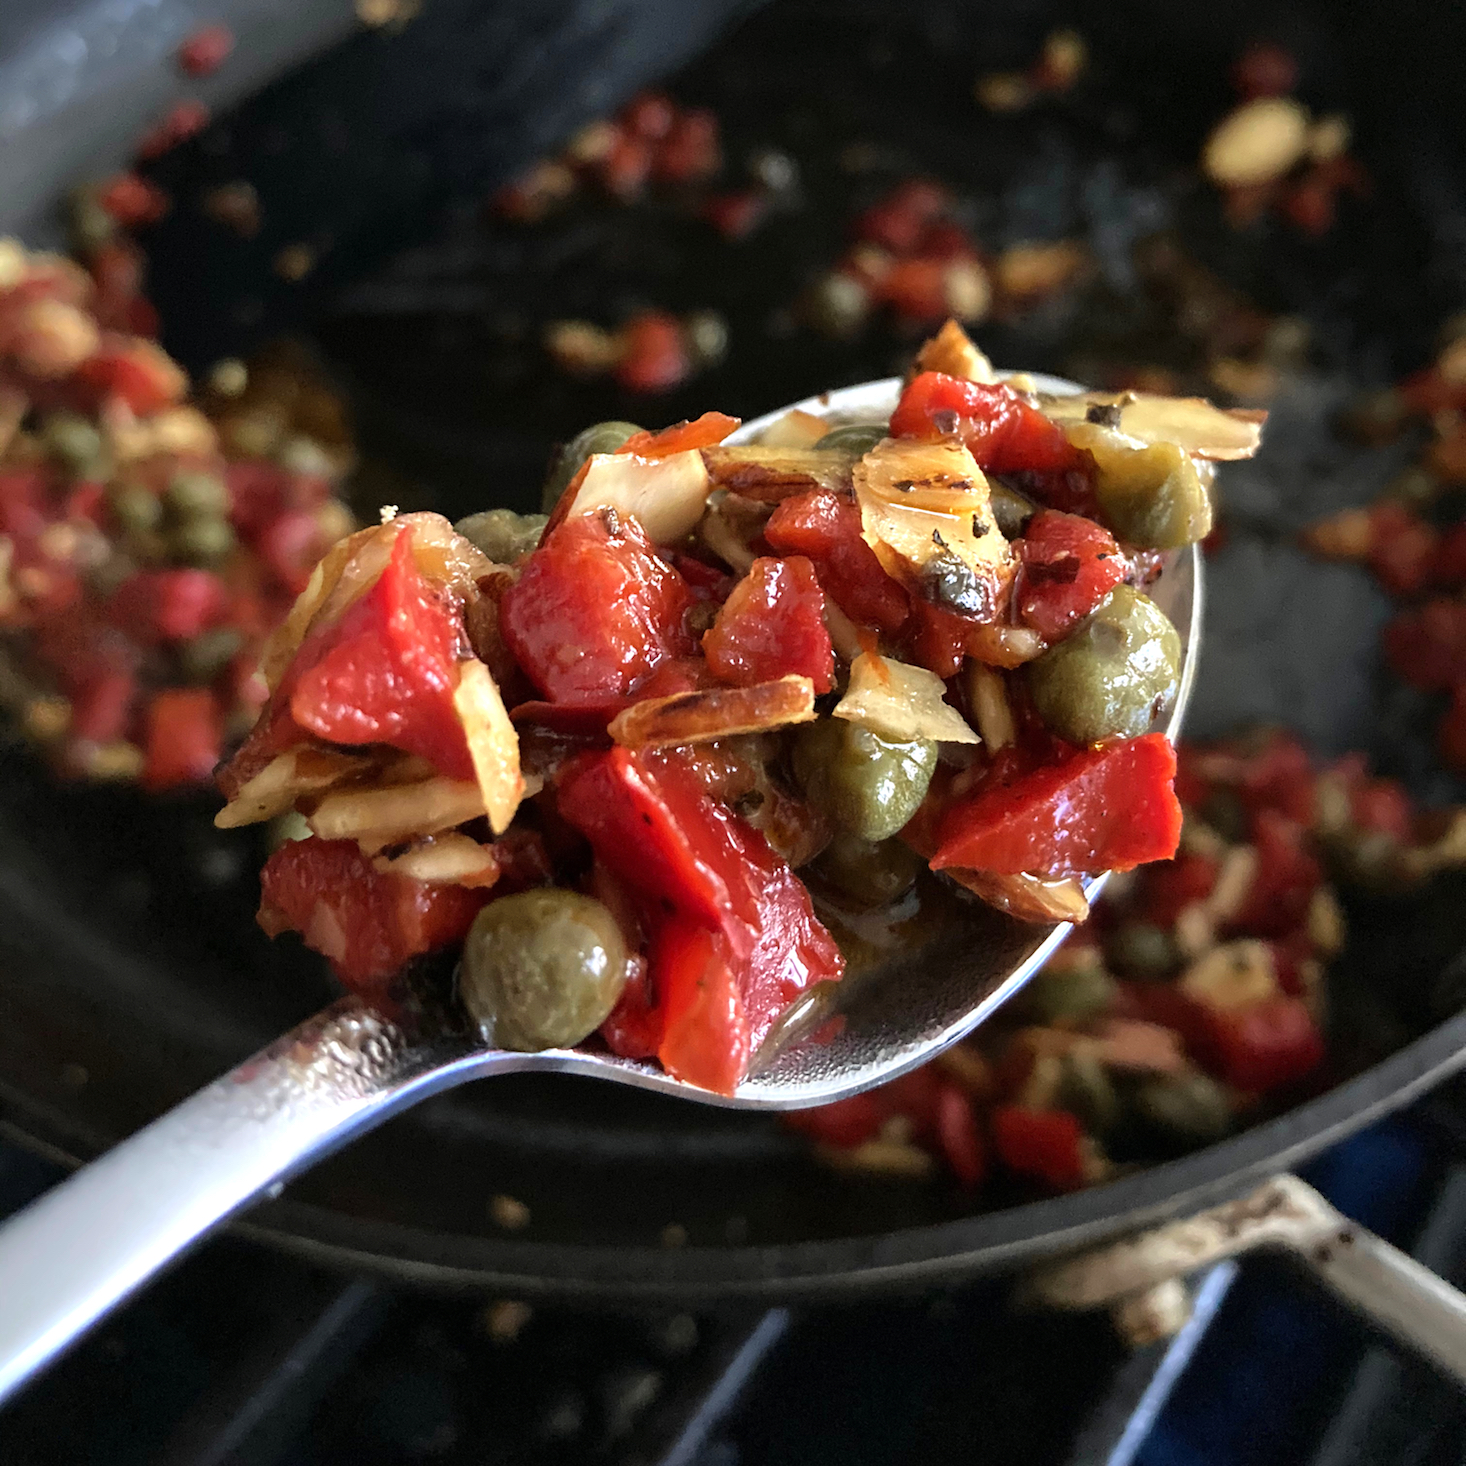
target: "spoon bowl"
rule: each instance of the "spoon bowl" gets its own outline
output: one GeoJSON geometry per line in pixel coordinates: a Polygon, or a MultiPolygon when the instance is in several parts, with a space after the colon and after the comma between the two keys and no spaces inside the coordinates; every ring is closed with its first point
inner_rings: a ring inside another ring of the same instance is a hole
{"type": "MultiPolygon", "coordinates": [[[[521,1053],[488,1049],[460,1023],[437,1013],[389,1011],[356,997],[344,998],[291,1031],[54,1188],[0,1229],[0,1401],[184,1250],[239,1211],[367,1130],[425,1098],[477,1078],[527,1071],[577,1073],[716,1105],[771,1110],[806,1108],[856,1094],[917,1067],[971,1031],[1021,988],[1071,930],[1067,925],[1026,924],[974,900],[962,904],[958,919],[938,922],[830,990],[828,1005],[781,1029],[788,1040],[821,1026],[819,1041],[782,1043],[765,1053],[731,1097],[681,1083],[652,1064],[579,1049],[521,1053]]],[[[1202,605],[1202,563],[1196,548],[1170,556],[1150,594],[1175,623],[1183,645],[1181,687],[1161,731],[1177,738],[1196,676],[1202,605]]],[[[901,382],[894,377],[812,397],[793,406],[831,423],[884,423],[896,406],[901,382]]],[[[788,407],[744,425],[729,441],[754,442],[788,407]]],[[[1057,378],[1034,377],[1039,390],[1062,393],[1080,389],[1057,378]]],[[[1087,881],[1089,897],[1098,895],[1106,877],[1087,881]]]]}

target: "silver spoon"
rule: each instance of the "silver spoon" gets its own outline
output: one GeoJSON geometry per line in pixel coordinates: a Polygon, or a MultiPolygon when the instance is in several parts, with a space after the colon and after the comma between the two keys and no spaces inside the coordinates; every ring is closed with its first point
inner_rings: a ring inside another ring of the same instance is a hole
{"type": "MultiPolygon", "coordinates": [[[[855,1094],[915,1068],[972,1030],[1019,989],[1071,929],[1024,924],[973,903],[970,914],[918,946],[905,945],[877,967],[837,985],[835,1007],[843,1021],[829,1041],[782,1047],[744,1081],[731,1099],[683,1084],[650,1064],[576,1050],[521,1053],[491,1050],[445,1023],[389,1016],[355,996],[328,1007],[55,1187],[0,1228],[0,1401],[184,1250],[268,1191],[401,1110],[469,1080],[511,1072],[578,1073],[705,1103],[757,1110],[803,1109],[855,1094]]],[[[1201,560],[1195,550],[1172,558],[1151,593],[1178,627],[1185,650],[1180,690],[1165,731],[1175,739],[1194,683],[1201,622],[1201,560]]],[[[796,407],[836,423],[885,422],[896,405],[901,383],[890,378],[807,399],[796,407]]],[[[744,425],[730,442],[753,442],[785,409],[744,425]]],[[[1039,390],[1073,393],[1073,384],[1041,377],[1039,390]]]]}

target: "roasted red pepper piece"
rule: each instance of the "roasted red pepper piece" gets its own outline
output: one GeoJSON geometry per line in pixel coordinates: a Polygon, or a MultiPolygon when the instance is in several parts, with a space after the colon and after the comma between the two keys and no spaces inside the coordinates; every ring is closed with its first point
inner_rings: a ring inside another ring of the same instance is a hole
{"type": "Polygon", "coordinates": [[[814,490],[781,500],[765,527],[765,540],[777,553],[805,555],[813,564],[825,593],[853,620],[890,631],[899,628],[907,618],[909,603],[906,591],[885,572],[871,547],[862,539],[860,510],[853,501],[828,490],[814,490]]]}
{"type": "Polygon", "coordinates": [[[1220,1079],[1242,1091],[1261,1092],[1298,1080],[1314,1070],[1324,1058],[1324,1043],[1310,1012],[1301,998],[1275,997],[1236,1012],[1209,1014],[1213,1060],[1220,1079]]]}
{"type": "Polygon", "coordinates": [[[1176,764],[1171,743],[1158,733],[1080,751],[1018,777],[1009,783],[987,787],[950,807],[941,819],[932,869],[952,867],[1054,876],[1111,869],[1122,870],[1174,855],[1179,841],[1182,813],[1172,787],[1176,764]]]}
{"type": "Polygon", "coordinates": [[[1019,545],[1023,568],[1015,600],[1019,617],[1048,640],[1059,640],[1090,614],[1125,577],[1126,566],[1112,535],[1098,524],[1080,516],[1043,508],[1029,520],[1019,545]]]}
{"type": "Polygon", "coordinates": [[[1247,895],[1229,925],[1234,931],[1267,937],[1281,936],[1305,921],[1311,898],[1323,879],[1320,866],[1305,847],[1306,828],[1273,809],[1261,809],[1252,818],[1251,837],[1258,856],[1257,871],[1247,895]]]}
{"type": "Polygon", "coordinates": [[[961,1185],[969,1189],[974,1188],[982,1181],[986,1172],[986,1154],[973,1105],[968,1095],[954,1084],[942,1084],[938,1094],[935,1119],[938,1143],[950,1169],[961,1185]]]}
{"type": "Polygon", "coordinates": [[[726,941],[720,933],[681,918],[669,917],[655,928],[649,953],[649,971],[657,990],[663,1017],[663,1032],[656,1054],[663,1068],[675,1078],[718,1093],[732,1094],[747,1067],[752,1051],[747,1017],[739,983],[732,967],[726,941]]]}
{"type": "Polygon", "coordinates": [[[834,652],[824,620],[824,599],[811,562],[803,556],[791,556],[784,559],[758,558],[724,603],[701,645],[713,675],[734,686],[750,686],[791,674],[812,678],[816,694],[828,692],[833,685],[834,652]]]}
{"type": "MultiPolygon", "coordinates": [[[[780,1013],[813,981],[838,978],[843,964],[836,944],[814,916],[806,888],[760,836],[702,792],[693,774],[679,758],[614,751],[584,756],[561,775],[559,812],[589,839],[599,861],[643,898],[645,916],[653,932],[649,950],[650,982],[664,1024],[657,1054],[669,1072],[706,1087],[728,1093],[780,1013]]],[[[655,1020],[643,1010],[632,1038],[646,1034],[655,1020]]],[[[618,1021],[618,1034],[626,1029],[624,1013],[618,1021]]]]}
{"type": "Polygon", "coordinates": [[[1386,627],[1384,641],[1387,660],[1398,675],[1411,684],[1426,690],[1444,690],[1466,681],[1466,599],[1437,598],[1420,607],[1397,616],[1386,627]]]}
{"type": "Polygon", "coordinates": [[[387,564],[373,586],[352,603],[336,623],[306,637],[276,698],[287,697],[290,715],[296,726],[328,741],[343,744],[383,743],[423,757],[442,773],[462,780],[475,777],[465,734],[452,701],[458,682],[459,647],[465,643],[461,612],[426,580],[412,556],[412,529],[398,533],[387,564]]]}
{"type": "Polygon", "coordinates": [[[967,642],[979,623],[933,605],[922,597],[912,597],[910,616],[904,628],[910,660],[945,680],[955,677],[965,659],[967,642]]]}
{"type": "Polygon", "coordinates": [[[217,575],[203,569],[174,569],[138,572],[122,583],[107,602],[106,615],[114,624],[144,645],[190,640],[229,619],[230,599],[226,586],[217,575]]]}
{"type": "Polygon", "coordinates": [[[675,388],[691,374],[692,365],[681,325],[674,316],[658,311],[647,311],[626,322],[621,331],[622,352],[612,370],[616,382],[627,391],[639,393],[661,393],[675,388]]]}
{"type": "Polygon", "coordinates": [[[891,436],[928,439],[957,436],[964,442],[983,471],[1002,473],[1029,470],[1046,474],[1084,467],[1085,456],[1071,445],[1061,429],[1006,384],[983,384],[932,371],[918,375],[904,391],[890,422],[891,436]]]}
{"type": "Polygon", "coordinates": [[[782,1117],[786,1125],[818,1142],[840,1148],[853,1148],[875,1137],[886,1117],[886,1110],[880,1103],[876,1093],[863,1093],[832,1103],[789,1112],[782,1117]]]}
{"type": "Polygon", "coordinates": [[[1293,733],[1279,729],[1272,732],[1263,748],[1246,760],[1239,788],[1240,798],[1251,813],[1270,808],[1303,826],[1311,824],[1315,816],[1315,794],[1316,778],[1308,751],[1293,733]]]}
{"type": "Polygon", "coordinates": [[[588,838],[599,860],[617,876],[655,903],[662,911],[724,933],[735,960],[745,960],[753,951],[760,912],[755,870],[746,861],[732,832],[734,816],[706,796],[680,759],[619,749],[583,756],[563,772],[558,787],[559,812],[588,838]]]}
{"type": "Polygon", "coordinates": [[[326,956],[342,983],[356,991],[380,990],[412,957],[461,941],[490,891],[446,884],[430,884],[375,870],[354,841],[328,841],[315,837],[283,844],[267,861],[261,875],[260,925],[271,937],[290,930],[299,932],[306,946],[326,956]]]}
{"type": "Polygon", "coordinates": [[[222,715],[215,694],[207,688],[177,688],[160,691],[149,702],[145,717],[144,743],[145,762],[141,777],[143,787],[153,792],[208,780],[221,756],[223,737],[222,715]]]}
{"type": "Polygon", "coordinates": [[[1057,1190],[1074,1189],[1084,1184],[1083,1132],[1075,1116],[1063,1110],[1037,1110],[1016,1106],[1003,1106],[992,1111],[991,1122],[995,1151],[1005,1165],[1015,1173],[1036,1179],[1057,1190]]]}
{"type": "Polygon", "coordinates": [[[596,512],[564,521],[526,561],[515,584],[505,592],[500,603],[500,626],[508,647],[522,669],[546,697],[555,702],[602,702],[624,696],[665,658],[694,650],[683,623],[693,595],[678,573],[658,557],[638,522],[628,517],[596,512]]]}
{"type": "Polygon", "coordinates": [[[1210,896],[1220,871],[1220,864],[1215,858],[1196,853],[1182,853],[1173,860],[1155,863],[1147,868],[1142,879],[1142,896],[1139,909],[1145,920],[1169,931],[1184,907],[1210,896]]]}

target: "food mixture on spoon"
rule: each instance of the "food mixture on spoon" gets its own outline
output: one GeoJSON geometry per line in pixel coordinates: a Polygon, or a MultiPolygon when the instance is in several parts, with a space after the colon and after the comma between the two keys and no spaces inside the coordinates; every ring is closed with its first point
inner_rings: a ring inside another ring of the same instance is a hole
{"type": "Polygon", "coordinates": [[[263,868],[260,922],[271,934],[296,930],[352,990],[381,993],[419,955],[460,950],[458,996],[493,1045],[530,1050],[598,1041],[707,1089],[731,1094],[780,1016],[806,989],[841,978],[845,958],[816,910],[825,892],[877,912],[906,893],[924,867],[1026,920],[1084,920],[1084,876],[1172,857],[1181,833],[1173,748],[1153,727],[1177,694],[1182,650],[1175,628],[1146,594],[1165,557],[1209,533],[1214,463],[1255,453],[1263,414],[1222,412],[1199,400],[1104,394],[1041,396],[1022,377],[1003,381],[953,322],[923,347],[888,424],[835,424],[796,408],[751,444],[729,445],[737,420],[715,412],[660,432],[599,423],[565,449],[546,488],[548,518],[491,509],[452,526],[434,513],[394,514],[340,542],[323,560],[260,663],[271,694],[254,730],[220,776],[223,827],[301,813],[311,834],[282,844],[263,868]]]}

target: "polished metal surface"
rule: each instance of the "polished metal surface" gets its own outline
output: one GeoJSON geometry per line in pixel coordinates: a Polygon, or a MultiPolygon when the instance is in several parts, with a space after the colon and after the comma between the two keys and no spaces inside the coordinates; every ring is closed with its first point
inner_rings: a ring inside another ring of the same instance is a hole
{"type": "MultiPolygon", "coordinates": [[[[753,1073],[730,1099],[684,1085],[654,1066],[576,1050],[518,1054],[482,1050],[458,1031],[386,1014],[353,997],[331,1006],[193,1096],[38,1200],[0,1230],[0,1400],[183,1250],[262,1194],[418,1100],[478,1077],[531,1070],[578,1073],[714,1104],[767,1109],[803,1108],[859,1092],[914,1068],[970,1031],[1018,989],[1070,930],[1022,924],[974,901],[968,917],[839,986],[834,1036],[789,1047],[753,1073]]],[[[1177,624],[1186,652],[1181,691],[1165,729],[1176,737],[1195,677],[1201,618],[1201,561],[1194,549],[1169,563],[1153,593],[1177,624]]],[[[808,399],[797,406],[838,422],[885,421],[896,403],[900,383],[892,378],[808,399]]],[[[735,439],[751,441],[778,413],[745,425],[735,439]]],[[[1072,385],[1039,378],[1044,390],[1073,390],[1072,385]]]]}

